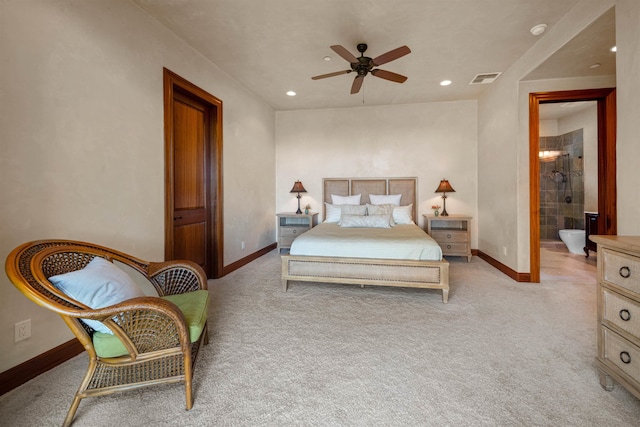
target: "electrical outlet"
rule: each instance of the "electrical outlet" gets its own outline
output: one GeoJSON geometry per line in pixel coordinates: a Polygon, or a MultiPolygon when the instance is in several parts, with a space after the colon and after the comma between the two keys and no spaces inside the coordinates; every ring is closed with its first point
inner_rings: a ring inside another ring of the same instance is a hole
{"type": "Polygon", "coordinates": [[[245,250],[245,241],[242,241],[241,244],[241,249],[244,250],[245,250]]]}
{"type": "Polygon", "coordinates": [[[503,252],[504,256],[507,256],[507,248],[505,245],[503,248],[503,252]]]}
{"type": "Polygon", "coordinates": [[[31,319],[24,320],[26,321],[19,322],[15,324],[15,341],[16,343],[23,340],[30,338],[31,334],[31,319]]]}

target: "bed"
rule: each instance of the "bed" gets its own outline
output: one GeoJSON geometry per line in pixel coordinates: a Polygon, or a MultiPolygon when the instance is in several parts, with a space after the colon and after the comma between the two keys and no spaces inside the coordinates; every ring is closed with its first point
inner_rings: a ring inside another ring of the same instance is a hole
{"type": "MultiPolygon", "coordinates": [[[[448,300],[449,284],[449,263],[438,253],[427,255],[424,250],[399,250],[392,254],[372,251],[364,257],[355,252],[345,249],[343,243],[333,245],[333,249],[330,253],[315,251],[314,244],[306,242],[306,238],[298,241],[307,234],[314,235],[339,234],[341,227],[335,224],[327,224],[323,223],[295,239],[289,254],[282,255],[282,281],[284,292],[288,289],[289,281],[299,281],[366,285],[438,289],[442,290],[442,299],[445,304],[448,300]],[[304,242],[308,249],[302,248],[304,242]],[[422,253],[416,256],[416,252],[422,253]]],[[[323,201],[332,205],[332,195],[345,197],[361,194],[361,205],[370,203],[370,195],[401,195],[400,206],[411,206],[411,215],[415,222],[417,218],[417,178],[324,178],[323,183],[323,201]]],[[[404,229],[408,233],[421,233],[423,238],[433,240],[415,225],[408,227],[393,226],[396,230],[404,229]]],[[[362,240],[361,244],[369,245],[366,235],[368,229],[353,229],[362,240]]],[[[326,204],[323,203],[323,220],[327,219],[326,204]]],[[[322,247],[326,242],[316,244],[322,247]]]]}

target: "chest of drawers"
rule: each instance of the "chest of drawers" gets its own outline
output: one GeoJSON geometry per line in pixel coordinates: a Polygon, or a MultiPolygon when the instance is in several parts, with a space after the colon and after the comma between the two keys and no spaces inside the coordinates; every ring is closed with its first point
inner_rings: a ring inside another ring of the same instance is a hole
{"type": "Polygon", "coordinates": [[[598,312],[597,334],[598,350],[596,359],[599,371],[601,386],[607,390],[611,390],[616,382],[623,386],[640,399],[640,237],[622,236],[592,236],[589,238],[598,244],[598,251],[598,312]]]}

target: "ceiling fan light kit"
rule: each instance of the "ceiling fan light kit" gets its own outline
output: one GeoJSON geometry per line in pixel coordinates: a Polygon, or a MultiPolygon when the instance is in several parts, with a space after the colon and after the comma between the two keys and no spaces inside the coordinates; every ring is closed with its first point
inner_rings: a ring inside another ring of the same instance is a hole
{"type": "Polygon", "coordinates": [[[357,49],[360,53],[360,57],[356,57],[341,45],[336,45],[330,46],[332,50],[350,63],[351,69],[329,73],[312,77],[315,80],[356,72],[356,76],[353,81],[350,94],[355,94],[359,92],[365,76],[370,73],[376,77],[398,83],[402,83],[407,80],[407,77],[399,74],[377,68],[374,68],[404,56],[412,51],[406,46],[399,47],[374,58],[363,56],[368,47],[364,42],[357,45],[357,49]]]}

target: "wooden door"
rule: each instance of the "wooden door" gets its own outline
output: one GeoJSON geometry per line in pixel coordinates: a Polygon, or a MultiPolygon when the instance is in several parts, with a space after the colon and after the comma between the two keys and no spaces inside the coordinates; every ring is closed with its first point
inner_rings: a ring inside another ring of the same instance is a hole
{"type": "Polygon", "coordinates": [[[165,256],[166,260],[184,259],[193,261],[203,267],[208,277],[219,277],[222,271],[222,214],[221,189],[221,102],[217,99],[165,69],[165,178],[166,184],[165,205],[165,256]]]}
{"type": "Polygon", "coordinates": [[[210,231],[208,189],[210,164],[207,160],[209,157],[205,138],[208,133],[208,113],[207,108],[196,100],[179,93],[175,93],[173,103],[173,179],[174,185],[173,200],[173,259],[188,259],[199,264],[210,276],[210,231]]]}

